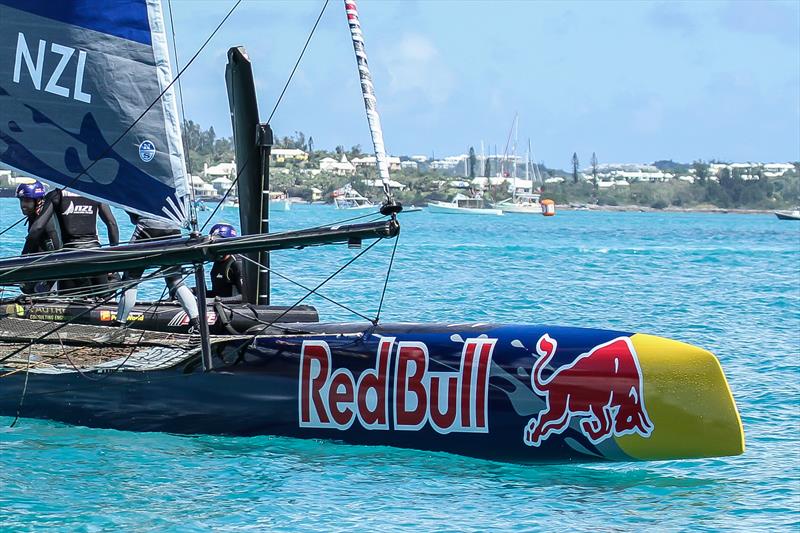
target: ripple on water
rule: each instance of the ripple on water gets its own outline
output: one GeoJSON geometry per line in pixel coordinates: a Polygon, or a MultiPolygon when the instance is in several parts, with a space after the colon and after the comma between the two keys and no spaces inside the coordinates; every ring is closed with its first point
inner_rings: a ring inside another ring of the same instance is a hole
{"type": "MultiPolygon", "coordinates": [[[[8,418],[0,418],[0,521],[3,529],[105,529],[396,530],[576,530],[653,528],[658,530],[799,529],[800,501],[798,441],[800,398],[800,225],[783,224],[770,216],[683,214],[563,212],[556,217],[451,217],[424,213],[407,215],[383,312],[384,320],[486,321],[562,324],[649,332],[696,344],[715,352],[723,364],[745,425],[748,447],[743,457],[641,464],[524,466],[501,464],[442,454],[271,437],[234,438],[140,434],[82,428],[26,419],[10,430],[8,418]]],[[[392,244],[382,242],[368,260],[358,260],[322,292],[367,314],[375,312],[392,244]]],[[[319,281],[358,252],[343,248],[324,248],[273,254],[273,268],[308,285],[319,281]]],[[[341,213],[322,206],[293,206],[293,211],[271,215],[275,231],[336,221],[341,213]]],[[[290,302],[303,296],[303,290],[275,279],[275,301],[290,302]]],[[[347,312],[323,300],[311,299],[326,320],[353,319],[347,312]]],[[[3,253],[12,254],[19,250],[24,228],[16,228],[0,238],[3,253]]],[[[17,213],[14,199],[0,199],[0,214],[6,222],[17,213]]],[[[141,292],[155,298],[163,288],[154,282],[141,292]]],[[[123,222],[123,239],[131,229],[123,222]]]]}

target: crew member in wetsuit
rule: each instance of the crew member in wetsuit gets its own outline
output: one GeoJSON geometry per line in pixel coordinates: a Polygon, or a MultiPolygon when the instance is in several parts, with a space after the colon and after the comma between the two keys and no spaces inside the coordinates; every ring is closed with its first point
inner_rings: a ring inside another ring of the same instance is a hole
{"type": "MultiPolygon", "coordinates": [[[[199,332],[199,312],[196,300],[190,289],[183,282],[178,268],[167,269],[164,278],[172,298],[176,298],[189,318],[190,332],[199,332]]],[[[181,236],[181,230],[177,225],[159,219],[149,218],[129,212],[130,221],[136,226],[130,242],[171,238],[181,236]]],[[[123,328],[116,336],[124,335],[127,318],[136,303],[138,284],[134,284],[123,292],[119,302],[116,318],[116,325],[123,328]]],[[[129,271],[124,274],[122,280],[124,282],[138,280],[142,277],[144,270],[129,271]]]]}
{"type": "MultiPolygon", "coordinates": [[[[37,180],[32,183],[17,185],[16,195],[20,202],[21,213],[26,217],[26,224],[30,228],[40,216],[44,205],[45,189],[44,185],[37,180]]],[[[49,252],[61,248],[61,238],[52,219],[45,224],[45,228],[36,241],[32,241],[28,248],[23,250],[23,255],[31,253],[49,252]]],[[[49,292],[53,282],[30,282],[22,284],[21,291],[26,294],[49,292]]]]}
{"type": "MultiPolygon", "coordinates": [[[[242,272],[241,259],[234,255],[227,255],[214,262],[210,273],[212,290],[209,292],[209,296],[230,299],[236,296],[241,302],[242,288],[242,272]]],[[[213,226],[208,234],[213,237],[224,238],[228,238],[237,236],[235,228],[229,224],[223,223],[218,223],[213,226]]]]}
{"type": "MultiPolygon", "coordinates": [[[[107,205],[81,196],[66,190],[57,189],[45,194],[44,205],[38,219],[30,226],[23,253],[29,253],[46,232],[47,225],[54,217],[58,222],[64,249],[79,249],[100,248],[97,230],[97,220],[98,214],[107,227],[109,242],[112,246],[119,244],[119,231],[115,218],[107,205]]],[[[100,274],[87,279],[73,279],[59,281],[59,291],[71,290],[91,286],[97,288],[108,287],[108,274],[100,274]]]]}

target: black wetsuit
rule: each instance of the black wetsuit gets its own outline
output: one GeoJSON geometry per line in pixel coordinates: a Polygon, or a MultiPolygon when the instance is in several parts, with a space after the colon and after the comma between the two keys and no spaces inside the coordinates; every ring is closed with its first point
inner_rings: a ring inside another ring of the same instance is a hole
{"type": "Polygon", "coordinates": [[[213,297],[228,298],[236,296],[241,296],[243,292],[242,287],[242,271],[241,260],[234,255],[232,255],[222,260],[215,261],[213,265],[210,273],[212,289],[209,295],[213,297]]]}
{"type": "MultiPolygon", "coordinates": [[[[47,232],[47,226],[55,218],[58,222],[64,248],[82,249],[89,248],[96,248],[100,246],[97,230],[97,217],[100,216],[108,230],[109,244],[114,245],[119,244],[119,230],[115,219],[108,206],[70,192],[57,189],[45,195],[45,202],[40,215],[30,226],[23,253],[30,253],[47,232]]],[[[108,275],[98,275],[88,279],[78,279],[62,280],[59,284],[60,291],[90,286],[104,286],[108,284],[108,275]]]]}
{"type": "MultiPolygon", "coordinates": [[[[38,253],[59,250],[62,246],[61,239],[55,223],[51,218],[45,225],[44,232],[39,233],[38,239],[31,241],[30,249],[27,251],[23,248],[23,255],[33,253],[38,253]]],[[[22,292],[26,294],[33,294],[39,292],[48,292],[54,282],[29,282],[23,284],[21,288],[22,292]]],[[[42,216],[40,212],[33,216],[27,217],[27,224],[29,228],[42,216]]]]}
{"type": "MultiPolygon", "coordinates": [[[[182,234],[179,226],[167,222],[159,219],[149,218],[133,213],[128,213],[130,218],[131,223],[135,225],[134,231],[130,241],[132,243],[137,241],[150,240],[155,240],[178,237],[182,234]]],[[[135,278],[140,279],[145,269],[127,272],[126,275],[127,279],[135,278]]]]}
{"type": "Polygon", "coordinates": [[[44,225],[44,231],[38,233],[31,238],[30,234],[30,230],[41,216],[41,212],[33,217],[27,217],[27,224],[29,228],[29,235],[26,239],[26,246],[21,254],[26,255],[32,253],[36,253],[52,251],[60,249],[62,245],[60,236],[54,220],[50,219],[44,225]],[[30,246],[28,244],[30,238],[30,246]]]}

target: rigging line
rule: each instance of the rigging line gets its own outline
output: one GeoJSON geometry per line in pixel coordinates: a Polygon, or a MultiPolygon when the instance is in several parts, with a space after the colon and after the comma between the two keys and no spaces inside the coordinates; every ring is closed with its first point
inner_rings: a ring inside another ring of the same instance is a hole
{"type": "MultiPolygon", "coordinates": [[[[175,77],[147,107],[121,135],[102,152],[98,158],[93,161],[67,184],[60,187],[61,190],[68,188],[89,171],[96,163],[104,158],[133,128],[150,110],[178,80],[199,55],[222,26],[232,14],[243,0],[237,0],[230,10],[184,67],[179,71],[175,77]]],[[[10,227],[0,231],[0,236],[10,229],[10,227]]]]}
{"type": "Polygon", "coordinates": [[[213,218],[216,215],[217,211],[221,209],[229,195],[238,182],[240,176],[244,171],[248,165],[250,156],[248,154],[248,159],[245,160],[245,163],[242,167],[238,172],[231,184],[228,188],[220,201],[217,205],[213,210],[199,231],[202,233],[213,218]]]}
{"type": "MultiPolygon", "coordinates": [[[[232,316],[234,315],[254,321],[259,324],[270,325],[267,321],[258,318],[234,308],[220,301],[214,301],[214,306],[219,305],[225,310],[230,312],[232,316]]],[[[298,334],[306,334],[308,331],[301,329],[288,327],[284,324],[280,324],[281,331],[298,334]]],[[[246,332],[237,335],[247,335],[246,332]]]]}
{"type": "MultiPolygon", "coordinates": [[[[93,306],[85,310],[51,330],[47,331],[40,336],[30,341],[24,346],[0,358],[0,363],[4,362],[19,353],[27,347],[34,344],[39,341],[60,330],[67,326],[79,318],[96,309],[122,292],[114,291],[108,296],[97,303],[93,306]]],[[[158,273],[164,269],[160,269],[152,274],[140,280],[141,281],[148,280],[154,276],[152,275],[158,273]]]]}
{"type": "Polygon", "coordinates": [[[312,293],[329,302],[340,307],[361,318],[371,321],[373,320],[371,318],[361,313],[314,290],[278,272],[271,268],[265,266],[257,261],[255,261],[243,255],[242,258],[262,268],[267,270],[271,273],[307,291],[311,291],[312,293]]]}
{"type": "Polygon", "coordinates": [[[0,236],[4,235],[5,233],[13,228],[18,225],[26,219],[27,217],[23,216],[15,222],[10,226],[1,231],[0,232],[0,236]]]}
{"type": "Polygon", "coordinates": [[[13,428],[17,423],[20,417],[21,411],[27,391],[30,369],[32,346],[33,345],[29,346],[23,389],[20,396],[20,400],[17,408],[16,415],[12,422],[9,426],[9,428],[13,428]]]}
{"type": "MultiPolygon", "coordinates": [[[[275,105],[272,110],[267,121],[269,124],[276,111],[288,87],[318,25],[330,0],[326,0],[318,17],[293,68],[275,105]]],[[[206,227],[220,208],[238,182],[240,175],[246,168],[249,161],[249,156],[245,163],[239,171],[220,202],[211,213],[206,221],[200,229],[201,234],[206,227]]]]}
{"type": "Polygon", "coordinates": [[[388,285],[389,279],[392,269],[396,251],[400,235],[399,231],[395,238],[393,247],[388,267],[380,300],[376,315],[373,321],[372,321],[374,325],[378,325],[386,291],[388,285]]]}
{"type": "MultiPolygon", "coordinates": [[[[78,287],[74,290],[60,291],[52,288],[48,291],[31,294],[23,294],[19,295],[29,298],[33,304],[39,301],[62,303],[68,304],[86,297],[90,297],[98,293],[105,293],[111,290],[115,291],[119,288],[126,290],[134,285],[131,283],[136,280],[125,280],[119,279],[102,286],[94,285],[83,287],[78,287]]],[[[154,278],[164,278],[171,275],[165,271],[159,274],[160,270],[155,273],[154,278]]],[[[84,279],[79,277],[70,279],[84,279]]]]}
{"type": "Polygon", "coordinates": [[[259,334],[275,324],[284,316],[318,290],[329,281],[370,250],[379,242],[384,238],[379,238],[374,241],[366,248],[360,252],[332,274],[320,283],[305,295],[290,306],[268,324],[263,327],[257,332],[252,334],[251,344],[259,334]]]}
{"type": "MultiPolygon", "coordinates": [[[[182,141],[184,152],[185,161],[189,184],[189,192],[192,203],[190,207],[190,211],[195,227],[197,219],[196,208],[194,204],[195,200],[194,188],[191,179],[192,175],[191,170],[191,159],[189,156],[189,151],[188,140],[186,134],[186,118],[181,80],[177,79],[181,119],[181,127],[183,130],[182,141]]],[[[176,69],[179,69],[179,62],[177,48],[177,37],[174,25],[174,18],[172,8],[172,0],[168,0],[168,7],[172,37],[176,69]]]]}
{"type": "Polygon", "coordinates": [[[281,93],[276,102],[274,107],[267,120],[268,125],[270,123],[291,81],[308,46],[321,19],[330,0],[326,0],[311,30],[299,56],[285,84],[281,93]]]}
{"type": "MultiPolygon", "coordinates": [[[[160,253],[155,252],[147,255],[140,255],[127,251],[93,249],[76,249],[75,252],[90,252],[94,253],[131,256],[144,260],[159,257],[160,253]]],[[[50,251],[43,254],[27,264],[21,265],[0,274],[0,279],[22,269],[27,268],[41,260],[47,258],[56,251],[50,251]]],[[[104,259],[97,258],[94,263],[102,264],[104,259]]],[[[68,252],[73,250],[67,250],[68,252]]],[[[82,276],[76,276],[79,278],[82,276]]]]}
{"type": "MultiPolygon", "coordinates": [[[[112,370],[104,373],[101,377],[98,378],[92,377],[87,373],[81,370],[74,362],[66,351],[63,354],[74,370],[83,378],[96,383],[104,381],[120,370],[132,356],[138,347],[147,331],[146,329],[142,329],[139,335],[138,341],[132,345],[130,350],[120,363],[112,370]]],[[[145,312],[154,307],[156,311],[161,301],[167,292],[168,286],[165,286],[159,299],[148,307],[145,312]]],[[[191,273],[184,276],[181,280],[182,283],[191,273]]]]}
{"type": "MultiPolygon", "coordinates": [[[[91,381],[100,381],[107,379],[108,375],[102,378],[91,378],[84,374],[81,370],[71,359],[68,355],[84,348],[82,345],[70,351],[62,350],[62,355],[68,361],[75,371],[91,381]]],[[[118,371],[128,360],[133,354],[141,342],[147,330],[142,328],[137,342],[133,344],[129,353],[117,367],[112,372],[118,371]]],[[[168,287],[165,286],[159,299],[154,302],[150,302],[150,304],[144,312],[147,312],[153,309],[157,310],[158,307],[164,300],[168,287]]],[[[62,356],[52,355],[40,355],[45,359],[58,359],[62,356]]],[[[185,274],[181,281],[182,283],[192,272],[185,274]]],[[[17,371],[13,371],[0,376],[0,378],[7,376],[17,371]]],[[[133,286],[130,282],[128,285],[133,286]]],[[[63,341],[62,348],[63,350],[63,341]]]]}

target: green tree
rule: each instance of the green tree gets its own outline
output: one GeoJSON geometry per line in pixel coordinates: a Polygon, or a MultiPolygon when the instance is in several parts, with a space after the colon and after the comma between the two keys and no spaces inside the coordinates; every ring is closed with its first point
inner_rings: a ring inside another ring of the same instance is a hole
{"type": "Polygon", "coordinates": [[[579,162],[578,157],[576,152],[574,152],[572,158],[572,165],[573,169],[572,173],[573,181],[574,184],[577,184],[578,180],[578,174],[579,162]]]}
{"type": "Polygon", "coordinates": [[[469,175],[470,179],[475,179],[475,169],[477,164],[477,160],[474,148],[470,146],[469,153],[469,175]]]}
{"type": "Polygon", "coordinates": [[[598,162],[595,151],[592,154],[591,162],[593,181],[595,187],[596,189],[598,185],[597,172],[598,166],[598,162]]]}
{"type": "Polygon", "coordinates": [[[695,160],[692,164],[692,168],[694,169],[696,178],[701,184],[706,182],[706,181],[709,176],[709,165],[702,160],[695,160]]]}

